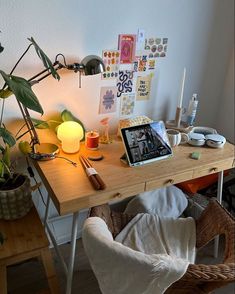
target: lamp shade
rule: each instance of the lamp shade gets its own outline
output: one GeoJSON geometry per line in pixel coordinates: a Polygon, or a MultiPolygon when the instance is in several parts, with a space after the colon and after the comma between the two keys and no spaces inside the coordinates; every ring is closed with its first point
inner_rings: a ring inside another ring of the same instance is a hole
{"type": "Polygon", "coordinates": [[[92,55],[87,55],[81,62],[81,63],[84,67],[84,71],[85,75],[93,75],[101,73],[105,71],[105,66],[102,59],[98,56],[92,55]]]}
{"type": "Polygon", "coordinates": [[[61,139],[62,146],[62,150],[67,153],[75,153],[79,151],[80,147],[80,141],[83,137],[84,133],[83,129],[79,123],[72,121],[68,121],[59,125],[57,132],[57,136],[60,141],[61,139]]]}

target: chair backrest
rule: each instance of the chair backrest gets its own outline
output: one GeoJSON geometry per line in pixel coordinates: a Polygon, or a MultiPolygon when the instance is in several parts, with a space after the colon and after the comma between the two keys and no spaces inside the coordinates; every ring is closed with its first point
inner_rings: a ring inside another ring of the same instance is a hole
{"type": "Polygon", "coordinates": [[[84,247],[94,273],[98,281],[101,290],[103,294],[119,294],[130,293],[141,294],[164,293],[163,289],[156,282],[156,278],[163,280],[168,276],[169,269],[167,265],[171,262],[167,254],[161,264],[161,270],[160,272],[156,256],[156,254],[149,255],[138,251],[135,251],[113,240],[113,237],[106,224],[100,217],[90,217],[85,222],[82,237],[84,247]]]}

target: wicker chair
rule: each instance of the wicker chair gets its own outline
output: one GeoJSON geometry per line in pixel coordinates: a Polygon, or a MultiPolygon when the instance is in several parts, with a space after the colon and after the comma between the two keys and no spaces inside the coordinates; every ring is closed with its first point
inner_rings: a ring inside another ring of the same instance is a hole
{"type": "MultiPolygon", "coordinates": [[[[225,246],[224,259],[222,264],[211,265],[197,264],[189,264],[187,271],[182,278],[170,286],[165,293],[170,294],[186,293],[191,294],[195,293],[198,294],[211,293],[214,289],[222,287],[230,283],[235,281],[235,219],[216,201],[211,201],[200,217],[196,222],[196,247],[200,248],[204,246],[217,235],[225,234],[225,246]]],[[[90,217],[94,216],[102,218],[106,223],[114,238],[134,216],[111,211],[109,206],[106,204],[94,207],[90,210],[90,217]]]]}

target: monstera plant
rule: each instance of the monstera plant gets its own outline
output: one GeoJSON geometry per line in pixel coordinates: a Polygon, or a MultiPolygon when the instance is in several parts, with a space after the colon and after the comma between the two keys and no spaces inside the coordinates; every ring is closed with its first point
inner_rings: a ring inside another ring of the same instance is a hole
{"type": "MultiPolygon", "coordinates": [[[[37,112],[38,113],[43,114],[43,109],[37,97],[32,89],[32,84],[28,81],[25,78],[13,75],[13,72],[23,58],[31,47],[34,47],[37,55],[41,60],[45,67],[55,79],[59,80],[60,78],[51,61],[38,45],[32,37],[28,39],[30,44],[21,56],[9,74],[7,74],[4,70],[0,69],[0,74],[2,78],[3,85],[0,88],[1,111],[0,118],[0,201],[4,198],[4,203],[8,201],[5,191],[15,189],[23,183],[21,182],[25,182],[25,178],[20,174],[16,173],[14,169],[14,164],[11,158],[11,150],[21,136],[16,137],[9,131],[4,123],[4,114],[7,110],[5,106],[5,100],[11,97],[11,99],[16,99],[16,103],[20,103],[23,107],[37,112]]],[[[0,55],[4,49],[0,44],[0,55]]],[[[0,218],[2,218],[1,211],[0,209],[0,218]]],[[[8,218],[7,214],[6,218],[8,218]]]]}
{"type": "MultiPolygon", "coordinates": [[[[37,112],[43,115],[43,110],[38,99],[32,89],[31,83],[22,77],[16,76],[12,74],[14,70],[21,60],[32,46],[34,47],[36,52],[38,56],[42,61],[45,67],[52,75],[55,79],[59,80],[60,78],[58,74],[54,68],[52,63],[47,56],[38,45],[32,37],[28,39],[30,43],[26,50],[17,62],[10,74],[5,73],[1,68],[0,73],[4,81],[4,83],[0,91],[0,99],[2,99],[2,105],[0,123],[0,135],[1,139],[0,148],[1,155],[0,160],[0,190],[5,188],[8,189],[11,185],[15,183],[17,176],[12,169],[12,163],[10,159],[10,154],[11,148],[15,145],[18,138],[13,136],[9,130],[6,127],[3,121],[3,119],[5,108],[5,99],[13,95],[22,105],[29,109],[37,112]]],[[[0,52],[2,52],[3,48],[0,43],[0,52]]]]}

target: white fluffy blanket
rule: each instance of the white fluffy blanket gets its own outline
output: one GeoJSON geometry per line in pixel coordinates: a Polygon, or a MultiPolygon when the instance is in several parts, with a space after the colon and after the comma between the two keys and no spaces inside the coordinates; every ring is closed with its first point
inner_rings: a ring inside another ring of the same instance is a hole
{"type": "Polygon", "coordinates": [[[193,219],[189,218],[185,219],[160,219],[156,216],[145,214],[139,214],[132,220],[116,238],[115,242],[105,223],[102,219],[95,217],[90,218],[85,221],[83,232],[83,240],[84,246],[94,272],[98,280],[100,288],[103,294],[161,294],[173,283],[182,277],[186,271],[189,263],[194,262],[195,252],[195,225],[193,219]]]}

